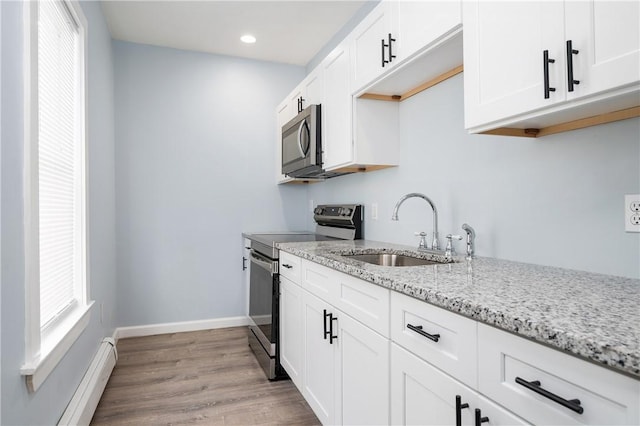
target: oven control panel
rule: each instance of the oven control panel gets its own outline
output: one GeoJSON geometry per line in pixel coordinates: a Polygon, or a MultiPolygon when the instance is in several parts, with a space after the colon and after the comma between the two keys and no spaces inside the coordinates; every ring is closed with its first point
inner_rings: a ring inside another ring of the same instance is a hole
{"type": "Polygon", "coordinates": [[[317,206],[314,210],[314,216],[339,217],[350,217],[355,210],[355,206],[343,206],[330,205],[326,206],[317,206]]]}
{"type": "Polygon", "coordinates": [[[318,205],[314,210],[314,219],[318,225],[325,226],[330,226],[342,228],[356,229],[355,239],[362,239],[363,205],[355,204],[350,204],[348,205],[318,205]]]}

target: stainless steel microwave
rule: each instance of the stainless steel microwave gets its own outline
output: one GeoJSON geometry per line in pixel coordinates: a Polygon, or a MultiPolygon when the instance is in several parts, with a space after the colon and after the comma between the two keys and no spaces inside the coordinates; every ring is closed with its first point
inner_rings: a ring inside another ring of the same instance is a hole
{"type": "Polygon", "coordinates": [[[309,177],[316,177],[323,174],[322,159],[321,105],[310,105],[282,127],[282,173],[291,177],[296,177],[300,178],[309,177]]]}

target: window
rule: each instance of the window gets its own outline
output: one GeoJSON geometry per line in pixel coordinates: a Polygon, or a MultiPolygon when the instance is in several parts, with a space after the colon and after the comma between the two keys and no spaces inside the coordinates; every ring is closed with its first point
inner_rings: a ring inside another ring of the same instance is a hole
{"type": "Polygon", "coordinates": [[[61,359],[89,322],[87,267],[85,80],[86,22],[78,4],[73,1],[48,1],[25,2],[25,55],[25,179],[26,347],[26,359],[21,373],[26,376],[29,390],[35,391],[61,359]]]}

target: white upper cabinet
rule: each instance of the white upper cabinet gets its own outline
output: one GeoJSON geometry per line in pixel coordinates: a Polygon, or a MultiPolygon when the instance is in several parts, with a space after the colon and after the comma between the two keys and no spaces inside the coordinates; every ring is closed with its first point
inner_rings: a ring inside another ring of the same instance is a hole
{"type": "Polygon", "coordinates": [[[461,1],[383,1],[355,28],[351,35],[353,45],[352,72],[352,88],[354,92],[359,91],[401,62],[427,47],[432,43],[461,25],[461,1]]]}
{"type": "Polygon", "coordinates": [[[638,83],[640,79],[640,11],[638,1],[576,1],[500,2],[471,0],[463,2],[465,88],[465,126],[474,133],[499,127],[540,128],[573,120],[637,106],[638,83]]]}
{"type": "Polygon", "coordinates": [[[463,5],[463,15],[465,106],[465,123],[468,128],[549,105],[564,97],[563,58],[563,28],[562,21],[563,7],[561,2],[508,2],[466,1],[463,5]],[[546,65],[549,71],[549,83],[554,89],[549,98],[544,98],[543,58],[545,49],[555,62],[546,65]]]}
{"type": "Polygon", "coordinates": [[[567,41],[571,41],[572,47],[577,53],[572,54],[573,68],[573,77],[580,82],[574,85],[574,90],[568,93],[568,98],[576,98],[636,83],[640,77],[640,1],[567,1],[565,5],[565,34],[567,41]]]}
{"type": "Polygon", "coordinates": [[[461,25],[461,1],[401,1],[396,3],[397,13],[396,11],[398,34],[398,55],[403,60],[411,56],[461,25]]]}
{"type": "Polygon", "coordinates": [[[324,100],[322,108],[323,130],[323,168],[328,169],[349,163],[353,158],[353,147],[351,135],[351,126],[352,122],[351,107],[352,98],[350,92],[349,66],[350,62],[350,48],[348,43],[342,43],[330,53],[321,65],[325,80],[324,91],[324,100]]]}
{"type": "Polygon", "coordinates": [[[400,60],[397,56],[397,33],[393,17],[395,2],[387,1],[382,1],[354,30],[351,35],[353,54],[352,67],[353,85],[352,89],[358,90],[395,65],[400,60]]]}
{"type": "Polygon", "coordinates": [[[288,97],[289,101],[289,109],[291,114],[290,119],[294,117],[300,112],[312,104],[321,104],[323,100],[323,75],[321,67],[316,67],[311,73],[307,75],[303,81],[294,89],[288,97]]]}

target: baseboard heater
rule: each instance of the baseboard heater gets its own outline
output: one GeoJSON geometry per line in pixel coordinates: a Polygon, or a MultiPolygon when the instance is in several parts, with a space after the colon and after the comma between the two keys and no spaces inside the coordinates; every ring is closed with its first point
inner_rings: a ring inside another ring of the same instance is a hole
{"type": "Polygon", "coordinates": [[[112,371],[115,366],[117,359],[117,352],[113,338],[105,338],[102,342],[97,353],[91,363],[68,406],[62,416],[58,424],[64,426],[89,425],[112,371]]]}

